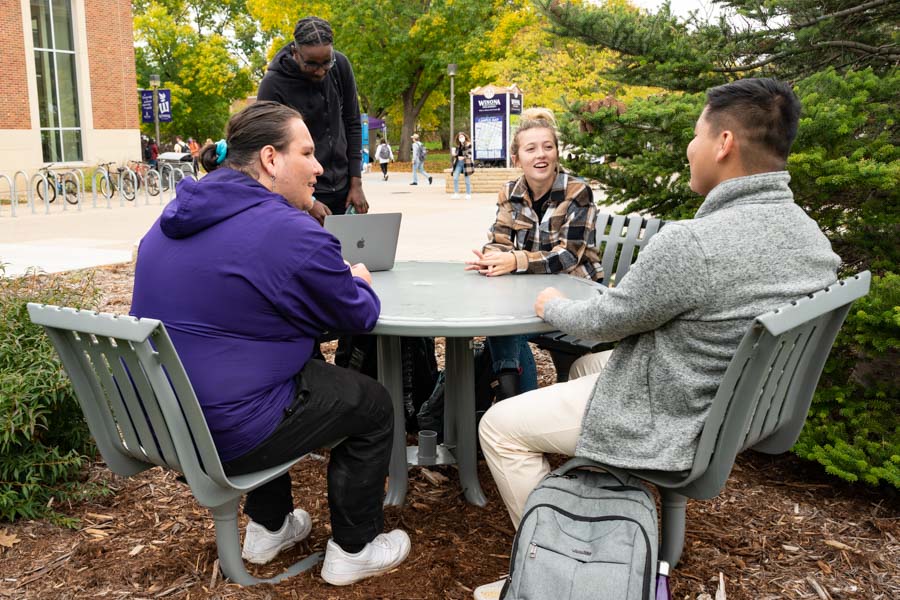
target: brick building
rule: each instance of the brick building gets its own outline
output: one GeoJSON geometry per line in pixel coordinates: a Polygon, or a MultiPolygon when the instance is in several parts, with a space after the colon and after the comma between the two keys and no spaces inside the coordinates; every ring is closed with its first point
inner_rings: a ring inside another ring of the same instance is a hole
{"type": "Polygon", "coordinates": [[[140,112],[136,82],[131,0],[0,0],[0,69],[3,92],[0,96],[0,173],[10,174],[21,169],[29,172],[48,163],[77,166],[105,161],[140,160],[140,112]]]}

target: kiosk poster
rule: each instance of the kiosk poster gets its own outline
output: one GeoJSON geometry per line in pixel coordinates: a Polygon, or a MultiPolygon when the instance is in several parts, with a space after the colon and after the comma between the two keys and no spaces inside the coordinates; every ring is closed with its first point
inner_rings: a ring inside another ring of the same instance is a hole
{"type": "Polygon", "coordinates": [[[510,107],[509,112],[509,132],[515,131],[521,118],[523,97],[520,95],[510,95],[509,98],[510,107]]]}
{"type": "Polygon", "coordinates": [[[474,149],[474,160],[506,160],[506,151],[504,142],[506,137],[506,95],[472,95],[472,104],[474,149]]]}

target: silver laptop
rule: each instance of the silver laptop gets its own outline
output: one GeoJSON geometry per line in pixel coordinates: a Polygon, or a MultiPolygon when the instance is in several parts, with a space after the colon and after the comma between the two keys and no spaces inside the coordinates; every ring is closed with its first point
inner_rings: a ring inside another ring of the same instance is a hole
{"type": "Polygon", "coordinates": [[[325,221],[325,228],[340,241],[344,259],[351,264],[363,263],[370,272],[390,270],[394,265],[402,213],[379,213],[375,214],[327,215],[325,221]]]}

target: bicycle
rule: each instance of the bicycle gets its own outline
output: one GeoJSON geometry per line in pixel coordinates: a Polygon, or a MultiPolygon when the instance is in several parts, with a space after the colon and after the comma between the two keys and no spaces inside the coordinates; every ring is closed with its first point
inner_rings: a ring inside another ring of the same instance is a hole
{"type": "MultiPolygon", "coordinates": [[[[37,171],[45,176],[46,180],[47,202],[52,203],[56,198],[57,194],[63,195],[69,204],[77,205],[79,202],[78,185],[74,176],[68,173],[62,173],[51,170],[53,163],[49,163],[37,171]]],[[[45,182],[44,178],[40,178],[35,183],[35,189],[38,196],[42,201],[44,200],[45,182]]]]}
{"type": "Polygon", "coordinates": [[[160,192],[160,176],[150,176],[151,167],[149,164],[133,160],[129,160],[127,164],[129,168],[136,174],[139,188],[146,185],[148,193],[152,196],[157,196],[160,192]]]}
{"type": "Polygon", "coordinates": [[[114,162],[98,163],[98,168],[104,168],[108,177],[103,177],[100,181],[100,192],[105,198],[110,199],[118,189],[120,190],[124,198],[129,201],[134,201],[136,194],[136,179],[126,174],[127,169],[122,167],[112,168],[117,164],[114,162]]]}

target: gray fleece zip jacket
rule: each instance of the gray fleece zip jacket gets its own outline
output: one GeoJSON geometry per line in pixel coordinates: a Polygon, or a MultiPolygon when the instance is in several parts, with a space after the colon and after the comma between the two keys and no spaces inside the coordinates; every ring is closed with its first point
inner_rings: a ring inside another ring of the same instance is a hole
{"type": "Polygon", "coordinates": [[[774,172],[727,180],[711,191],[692,220],[670,222],[651,239],[621,283],[586,301],[555,299],[545,305],[545,320],[565,332],[600,341],[620,341],[600,375],[586,409],[575,454],[619,467],[682,470],[691,466],[702,426],[720,381],[740,341],[754,318],[780,305],[834,283],[840,260],[815,222],[794,203],[787,172],[774,172]]]}

